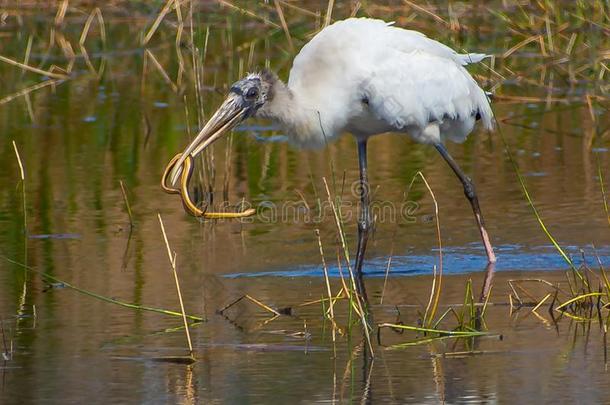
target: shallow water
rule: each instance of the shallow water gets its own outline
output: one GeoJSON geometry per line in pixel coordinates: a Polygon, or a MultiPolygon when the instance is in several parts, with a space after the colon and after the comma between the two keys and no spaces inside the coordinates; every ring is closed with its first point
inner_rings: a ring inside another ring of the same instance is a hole
{"type": "MultiPolygon", "coordinates": [[[[546,306],[537,316],[526,307],[510,315],[508,279],[539,278],[566,287],[566,264],[548,240],[526,202],[499,135],[476,131],[464,145],[449,145],[452,154],[476,183],[485,219],[500,261],[485,324],[494,335],[471,342],[445,341],[393,351],[384,347],[416,338],[384,330],[374,361],[366,360],[358,326],[333,345],[328,321],[323,321],[321,305],[297,306],[327,294],[315,230],[319,228],[334,291],[339,290],[336,225],[325,203],[324,177],[343,199],[348,245],[354,246],[357,199],[351,189],[358,176],[355,143],[348,135],[321,151],[295,151],[268,122],[250,122],[214,146],[215,204],[222,202],[225,183],[230,204],[246,201],[260,212],[254,220],[201,223],[185,214],[177,197],[161,193],[159,182],[165,163],[188,142],[187,128],[197,132],[197,106],[190,49],[184,45],[185,71],[180,74],[172,14],[151,40],[149,49],[180,91],[174,92],[147,56],[145,76],[145,52],[138,41],[151,25],[159,10],[136,2],[128,6],[102,8],[108,41],[104,44],[94,22],[86,44],[93,69],[104,68],[99,77],[90,71],[77,46],[88,8],[69,8],[62,30],[51,30],[56,9],[7,8],[0,54],[20,61],[32,35],[31,64],[67,66],[59,38],[69,41],[78,53],[70,79],[6,101],[5,97],[44,80],[7,64],[0,64],[0,240],[0,312],[4,348],[12,346],[12,357],[0,364],[0,402],[252,402],[377,401],[405,403],[522,402],[534,401],[600,403],[607,398],[604,346],[598,323],[579,323],[563,317],[555,327],[546,306]],[[197,363],[191,366],[153,361],[160,356],[185,355],[186,342],[179,318],[125,309],[43,280],[38,272],[25,273],[20,263],[97,294],[147,306],[172,309],[180,308],[156,213],[161,213],[177,263],[187,312],[204,316],[208,321],[191,329],[197,363]],[[273,318],[252,303],[240,302],[223,316],[215,312],[246,293],[276,308],[293,307],[293,315],[273,318]],[[19,148],[26,176],[27,233],[24,229],[22,190],[12,140],[19,148]],[[124,182],[135,220],[131,230],[119,182],[124,182]],[[54,47],[48,49],[50,35],[54,35],[54,47]],[[465,350],[469,354],[441,356],[465,350]]],[[[405,200],[405,193],[416,171],[423,171],[438,200],[444,260],[443,308],[463,302],[466,279],[472,278],[476,293],[481,287],[486,261],[470,209],[457,180],[434,149],[395,135],[382,135],[370,141],[370,175],[378,214],[376,228],[367,253],[366,280],[375,323],[400,321],[416,326],[429,296],[432,268],[439,261],[433,202],[419,183],[405,200]],[[389,255],[393,258],[382,306],[380,302],[389,255]]],[[[582,248],[589,265],[610,264],[610,234],[597,175],[610,179],[610,147],[607,108],[595,103],[592,112],[583,101],[549,101],[550,96],[570,100],[595,89],[600,83],[565,84],[561,69],[535,70],[538,61],[523,51],[511,68],[527,65],[535,72],[500,81],[481,68],[476,76],[503,96],[530,96],[529,102],[498,98],[495,107],[503,131],[539,211],[559,244],[580,264],[582,248]]],[[[211,23],[203,73],[203,109],[207,117],[221,101],[227,86],[246,70],[265,65],[266,56],[285,79],[292,59],[283,30],[208,2],[194,15],[196,44],[203,53],[207,23],[211,23]]],[[[482,18],[482,32],[459,34],[427,29],[425,15],[406,22],[393,1],[369,8],[368,13],[425,31],[453,46],[499,54],[514,44],[485,30],[494,19],[482,18]]],[[[287,8],[286,17],[298,49],[318,23],[315,17],[287,8]]],[[[528,291],[538,300],[550,291],[534,283],[528,291]]],[[[338,304],[338,324],[347,325],[347,305],[338,304]]],[[[337,5],[335,19],[349,15],[348,5],[337,5]]],[[[277,18],[271,9],[261,6],[259,17],[277,18]]],[[[306,1],[309,10],[325,10],[326,5],[306,1]]]]}
{"type": "MultiPolygon", "coordinates": [[[[406,336],[385,329],[381,336],[382,346],[375,344],[375,359],[366,361],[362,355],[364,349],[359,338],[338,337],[335,359],[329,324],[321,322],[320,306],[297,308],[298,304],[321,297],[325,290],[319,278],[287,278],[267,277],[227,280],[212,275],[182,272],[187,309],[207,314],[209,322],[191,328],[198,363],[191,366],[153,361],[160,356],[186,355],[186,342],[178,320],[154,314],[137,313],[98,302],[65,289],[46,293],[37,302],[37,317],[20,319],[14,358],[4,370],[3,397],[13,403],[58,401],[73,403],[85,400],[131,402],[248,402],[293,401],[314,402],[347,401],[435,403],[445,400],[451,403],[474,402],[529,402],[538,397],[551,402],[603,403],[607,397],[607,372],[604,365],[601,335],[595,325],[587,327],[562,319],[555,330],[546,309],[537,318],[527,307],[509,316],[507,278],[542,277],[551,282],[564,281],[562,273],[500,272],[496,280],[495,305],[488,308],[486,319],[488,329],[499,335],[479,339],[470,346],[463,342],[447,342],[395,350],[383,347],[408,340],[406,336]],[[240,304],[226,312],[226,318],[213,312],[245,292],[276,306],[294,306],[293,316],[282,316],[270,322],[271,316],[252,304],[240,304]]],[[[420,302],[426,301],[431,279],[424,276],[392,278],[385,293],[385,305],[373,305],[374,321],[416,324],[420,302]]],[[[170,285],[133,288],[133,274],[115,273],[113,293],[124,298],[142,296],[141,301],[171,308],[177,306],[170,285]]],[[[466,276],[447,276],[443,302],[454,305],[461,302],[466,276]]],[[[372,302],[378,302],[382,287],[380,278],[367,282],[372,302]]],[[[534,287],[529,291],[541,297],[547,290],[534,287]]],[[[347,313],[345,305],[340,302],[335,309],[347,313]]],[[[101,283],[91,287],[103,290],[101,283]]]]}

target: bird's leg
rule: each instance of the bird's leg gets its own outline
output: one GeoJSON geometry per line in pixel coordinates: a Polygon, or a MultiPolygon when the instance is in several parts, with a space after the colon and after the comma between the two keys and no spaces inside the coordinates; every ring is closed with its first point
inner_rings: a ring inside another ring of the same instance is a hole
{"type": "Polygon", "coordinates": [[[370,229],[372,224],[369,211],[370,201],[370,190],[368,181],[367,166],[367,142],[366,138],[362,140],[358,139],[358,149],[359,165],[360,187],[358,187],[361,202],[359,219],[358,220],[358,240],[355,265],[355,269],[357,280],[358,293],[362,296],[365,301],[367,300],[363,279],[362,267],[370,229]]]}
{"type": "Polygon", "coordinates": [[[434,145],[441,155],[446,161],[462,183],[464,188],[464,193],[470,202],[481,236],[486,252],[489,263],[496,263],[496,258],[488,234],[484,226],[484,223],[481,212],[478,199],[474,185],[471,179],[463,172],[459,166],[451,156],[443,144],[438,143],[434,145]]]}

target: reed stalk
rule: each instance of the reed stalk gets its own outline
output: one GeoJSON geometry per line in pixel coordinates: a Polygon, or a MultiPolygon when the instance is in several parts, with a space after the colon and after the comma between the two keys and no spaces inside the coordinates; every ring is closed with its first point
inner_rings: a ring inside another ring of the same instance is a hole
{"type": "Polygon", "coordinates": [[[422,172],[418,171],[412,179],[407,190],[405,200],[407,200],[412,187],[417,177],[421,178],[429,193],[433,201],[435,210],[435,218],[437,239],[439,248],[439,260],[438,273],[436,265],[433,268],[433,281],[428,304],[425,311],[423,322],[423,325],[430,326],[436,314],[442,289],[443,262],[442,243],[440,227],[439,209],[437,200],[428,182],[422,172]]]}
{"type": "Polygon", "coordinates": [[[131,208],[124,184],[122,180],[119,181],[119,182],[127,212],[128,214],[129,219],[130,227],[133,228],[134,224],[132,212],[131,208]]]}
{"type": "Polygon", "coordinates": [[[334,324],[334,305],[332,292],[328,275],[328,270],[325,258],[322,244],[319,229],[316,229],[315,232],[317,239],[322,262],[326,287],[329,301],[329,307],[330,319],[333,324],[332,329],[332,340],[334,345],[336,340],[336,336],[334,324]]]}
{"type": "Polygon", "coordinates": [[[179,300],[185,331],[186,336],[188,344],[189,352],[189,356],[193,357],[193,349],[187,317],[185,310],[176,267],[176,256],[177,256],[175,252],[172,253],[162,219],[160,213],[158,213],[158,218],[163,237],[165,244],[168,256],[172,270],[177,293],[179,300]]]}

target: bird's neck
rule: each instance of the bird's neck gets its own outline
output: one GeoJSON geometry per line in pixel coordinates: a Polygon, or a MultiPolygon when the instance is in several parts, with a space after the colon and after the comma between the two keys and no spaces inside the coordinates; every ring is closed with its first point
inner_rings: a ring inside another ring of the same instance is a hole
{"type": "Polygon", "coordinates": [[[281,125],[282,129],[290,136],[292,142],[304,146],[320,146],[324,144],[324,136],[318,111],[310,100],[305,99],[300,96],[301,92],[295,92],[278,78],[273,85],[272,96],[257,112],[257,116],[270,119],[281,125]]]}
{"type": "Polygon", "coordinates": [[[275,77],[270,96],[266,103],[258,110],[257,115],[263,118],[271,119],[281,124],[289,124],[294,119],[295,105],[296,97],[286,84],[276,77],[275,77]]]}

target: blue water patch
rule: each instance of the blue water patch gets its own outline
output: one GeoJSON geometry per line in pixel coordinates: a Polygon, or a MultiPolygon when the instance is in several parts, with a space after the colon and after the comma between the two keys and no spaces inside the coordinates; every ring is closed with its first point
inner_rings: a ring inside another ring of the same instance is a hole
{"type": "Polygon", "coordinates": [[[243,124],[238,126],[238,127],[233,130],[236,132],[261,132],[279,130],[281,126],[277,125],[263,125],[247,124],[243,124]]]}
{"type": "MultiPolygon", "coordinates": [[[[569,269],[568,265],[559,253],[551,246],[543,246],[526,249],[518,245],[503,245],[495,248],[497,256],[496,271],[540,271],[563,270],[569,269]]],[[[483,251],[479,252],[470,247],[461,247],[445,248],[443,254],[443,274],[461,274],[485,270],[487,263],[486,257],[483,251]]],[[[438,266],[438,256],[433,253],[426,255],[393,256],[390,271],[390,276],[407,276],[432,274],[434,265],[438,266]]],[[[255,277],[323,277],[324,273],[322,265],[307,265],[269,271],[255,272],[231,273],[223,276],[230,278],[255,277]]],[[[604,268],[610,268],[610,247],[599,248],[593,249],[590,245],[583,248],[586,262],[592,269],[599,269],[598,256],[604,268]]],[[[383,277],[386,272],[388,257],[365,260],[364,273],[370,277],[383,277]]],[[[563,248],[577,267],[583,265],[583,259],[579,247],[570,246],[563,248]]],[[[329,277],[340,277],[339,267],[334,265],[328,267],[329,277]]],[[[341,270],[344,276],[348,276],[348,269],[344,266],[341,270]]]]}
{"type": "Polygon", "coordinates": [[[547,173],[543,171],[539,171],[541,172],[526,172],[524,175],[524,176],[529,177],[542,177],[547,176],[547,173]]]}
{"type": "Polygon", "coordinates": [[[283,135],[263,136],[255,135],[254,138],[257,142],[264,143],[285,143],[289,142],[289,140],[288,136],[283,135]]]}
{"type": "Polygon", "coordinates": [[[59,233],[55,234],[30,234],[28,235],[28,239],[80,239],[81,235],[80,234],[70,233],[59,233]]]}

